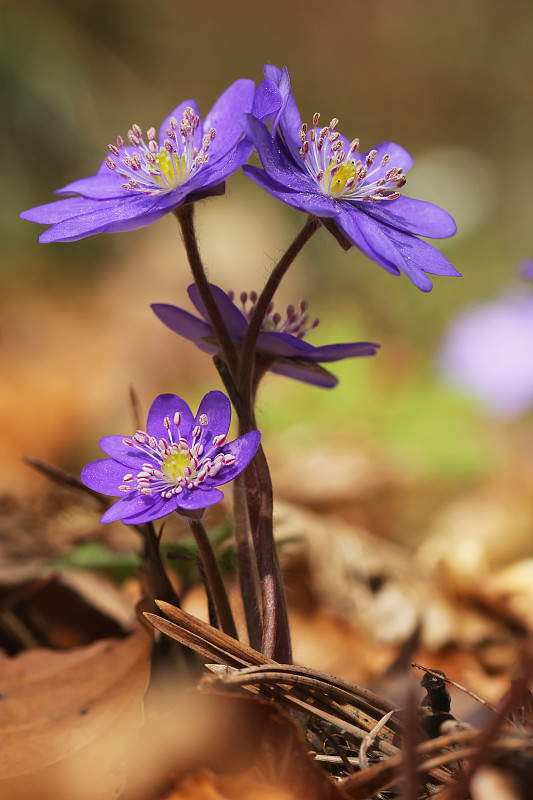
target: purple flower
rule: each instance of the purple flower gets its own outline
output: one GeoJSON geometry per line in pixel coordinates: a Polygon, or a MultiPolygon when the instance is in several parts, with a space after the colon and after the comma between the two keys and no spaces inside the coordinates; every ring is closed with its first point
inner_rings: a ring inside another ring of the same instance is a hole
{"type": "MultiPolygon", "coordinates": [[[[328,363],[350,357],[373,356],[380,345],[366,342],[336,344],[316,347],[302,340],[306,333],[318,325],[318,318],[309,324],[306,301],[301,301],[298,310],[293,306],[288,306],[285,319],[271,307],[264,320],[257,341],[257,364],[260,373],[267,370],[326,388],[334,387],[338,381],[336,377],[320,366],[320,362],[328,363]]],[[[217,353],[219,349],[214,332],[196,286],[192,284],[188,289],[189,298],[203,319],[199,319],[183,309],[167,304],[153,304],[152,309],[161,321],[173,331],[195,343],[200,349],[210,354],[217,353]]],[[[211,291],[231,337],[237,344],[243,342],[257,298],[256,292],[240,293],[240,308],[233,301],[233,293],[226,294],[220,287],[210,284],[211,291]]]]}
{"type": "Polygon", "coordinates": [[[128,134],[129,145],[119,135],[116,145],[109,145],[110,153],[104,160],[96,175],[75,181],[58,190],[58,194],[77,195],[22,212],[21,218],[52,226],[40,236],[40,242],[74,241],[96,233],[132,230],[150,224],[179,206],[212,195],[224,193],[224,180],[246,161],[253,147],[248,140],[238,141],[243,137],[238,115],[252,110],[255,86],[252,81],[244,79],[235,82],[221,95],[203,122],[193,99],[180,104],[162,123],[158,135],[155,128],[150,128],[144,137],[139,125],[133,125],[128,134]]]}
{"type": "Polygon", "coordinates": [[[411,156],[400,146],[391,142],[383,143],[359,156],[359,139],[347,140],[337,131],[338,119],[333,119],[325,127],[319,127],[319,114],[314,115],[312,127],[303,124],[291,93],[288,73],[267,64],[265,68],[265,81],[257,91],[263,96],[273,83],[279,90],[277,115],[272,114],[271,133],[255,113],[242,114],[241,121],[246,134],[256,146],[263,168],[248,165],[243,167],[244,173],[282,202],[320,218],[323,224],[347,250],[353,244],[390,273],[398,276],[402,271],[423,291],[431,291],[432,283],[425,273],[458,276],[458,272],[441,253],[417,236],[439,238],[454,235],[456,228],[453,218],[444,210],[430,203],[416,200],[400,195],[400,190],[406,182],[406,174],[413,162],[411,156]]]}
{"type": "Polygon", "coordinates": [[[517,271],[518,275],[523,278],[527,280],[533,280],[533,259],[525,259],[518,264],[517,271]]]}
{"type": "Polygon", "coordinates": [[[438,360],[440,370],[446,379],[480,402],[493,415],[511,418],[533,408],[533,292],[513,289],[492,301],[465,309],[455,318],[448,330],[438,360]]]}
{"type": "Polygon", "coordinates": [[[255,454],[260,443],[260,433],[256,429],[227,444],[227,437],[231,416],[231,407],[228,398],[221,391],[211,391],[203,398],[195,418],[185,402],[176,395],[164,394],[157,397],[149,411],[146,431],[138,431],[131,437],[116,435],[106,436],[100,442],[100,447],[109,458],[98,460],[87,465],[81,472],[82,482],[92,489],[105,494],[122,497],[104,513],[100,522],[110,522],[122,519],[125,524],[138,524],[155,520],[180,509],[188,510],[203,509],[223,499],[223,494],[217,487],[232,480],[245,469],[255,454]]]}

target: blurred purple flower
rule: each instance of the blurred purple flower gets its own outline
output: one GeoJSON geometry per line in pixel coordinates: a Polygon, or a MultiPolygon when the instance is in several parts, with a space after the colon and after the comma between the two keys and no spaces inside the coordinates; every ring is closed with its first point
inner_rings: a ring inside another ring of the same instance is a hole
{"type": "Polygon", "coordinates": [[[513,289],[492,301],[468,308],[459,313],[449,328],[438,358],[439,369],[446,379],[480,402],[493,415],[511,418],[533,408],[533,292],[513,289]]]}
{"type": "Polygon", "coordinates": [[[148,225],[181,205],[224,192],[224,180],[243,165],[254,147],[243,137],[238,115],[252,110],[255,87],[252,81],[244,79],[235,82],[220,96],[203,123],[194,100],[184,101],[162,122],[158,135],[154,127],[148,130],[145,139],[139,126],[134,124],[128,134],[129,145],[119,135],[116,145],[109,145],[110,153],[104,160],[96,175],[75,181],[55,193],[77,195],[22,212],[21,218],[52,226],[40,236],[40,242],[74,241],[97,233],[132,230],[148,225]]]}
{"type": "MultiPolygon", "coordinates": [[[[331,362],[351,357],[373,356],[380,345],[366,342],[335,344],[315,347],[300,338],[319,324],[317,319],[308,325],[307,302],[302,300],[298,310],[289,305],[285,320],[271,307],[262,324],[257,343],[257,354],[260,370],[268,370],[299,380],[326,388],[333,388],[338,382],[336,377],[320,366],[320,362],[331,362]]],[[[195,343],[203,351],[214,355],[219,349],[215,335],[196,285],[192,284],[187,290],[192,303],[204,319],[199,319],[183,309],[167,304],[152,304],[152,309],[161,321],[173,331],[195,343]]],[[[237,343],[244,341],[257,296],[254,292],[240,294],[241,309],[233,302],[233,294],[226,294],[220,287],[210,284],[211,291],[231,337],[237,343]]]]}
{"type": "Polygon", "coordinates": [[[243,167],[244,172],[264,189],[285,203],[320,218],[323,224],[346,249],[354,245],[391,274],[405,273],[417,287],[424,291],[431,291],[432,283],[425,273],[453,276],[460,274],[439,251],[417,237],[422,236],[440,238],[454,235],[456,228],[454,220],[446,211],[430,203],[400,196],[400,190],[406,182],[405,176],[413,162],[411,156],[397,144],[386,142],[358,157],[359,139],[348,141],[337,130],[338,120],[334,119],[324,127],[319,127],[319,114],[314,115],[312,126],[303,125],[290,89],[288,71],[267,65],[264,72],[266,81],[258,88],[258,94],[266,96],[273,85],[279,89],[278,112],[271,111],[271,133],[264,123],[265,119],[253,111],[242,115],[241,119],[246,135],[255,143],[263,168],[248,165],[243,167]]]}
{"type": "Polygon", "coordinates": [[[518,264],[517,271],[519,276],[525,279],[529,280],[533,280],[533,259],[525,259],[518,264]]]}
{"type": "Polygon", "coordinates": [[[226,444],[231,415],[231,405],[226,395],[219,391],[211,391],[203,398],[195,418],[185,401],[174,394],[165,394],[157,397],[149,411],[146,431],[138,431],[131,437],[125,438],[119,435],[106,436],[100,442],[100,447],[110,458],[98,460],[87,465],[81,472],[82,482],[95,491],[114,496],[125,495],[104,513],[100,522],[109,522],[122,519],[125,524],[138,524],[158,519],[174,511],[203,509],[223,499],[223,494],[217,487],[232,480],[245,469],[255,454],[260,443],[260,433],[256,429],[226,444]]]}

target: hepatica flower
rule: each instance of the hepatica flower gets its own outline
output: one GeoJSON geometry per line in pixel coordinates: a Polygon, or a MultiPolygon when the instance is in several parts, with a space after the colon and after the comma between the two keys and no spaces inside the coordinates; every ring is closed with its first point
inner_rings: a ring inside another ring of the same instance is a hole
{"type": "Polygon", "coordinates": [[[432,283],[425,273],[440,275],[460,275],[440,252],[417,236],[439,238],[454,235],[456,228],[453,218],[444,210],[430,203],[407,198],[401,192],[413,160],[403,148],[393,142],[385,142],[361,154],[358,139],[347,140],[337,129],[339,120],[335,118],[324,125],[320,125],[320,115],[315,113],[311,125],[303,123],[291,93],[288,73],[271,66],[265,66],[265,84],[278,86],[280,110],[271,122],[271,132],[255,114],[246,113],[240,117],[246,134],[255,144],[263,169],[249,165],[243,167],[244,172],[264,189],[285,203],[320,218],[324,226],[346,247],[355,246],[390,273],[398,276],[403,271],[419,289],[430,291],[432,283]]]}
{"type": "Polygon", "coordinates": [[[150,224],[182,204],[224,192],[224,180],[247,160],[253,147],[242,138],[239,114],[252,110],[254,82],[242,79],[235,82],[222,94],[203,122],[194,100],[183,101],[163,122],[158,132],[152,127],[144,134],[137,124],[132,125],[125,142],[119,135],[115,144],[109,144],[109,153],[94,176],[75,181],[58,190],[57,194],[74,196],[28,210],[20,214],[23,219],[51,225],[40,237],[40,242],[73,241],[96,233],[131,230],[150,224]]]}
{"type": "Polygon", "coordinates": [[[104,513],[100,522],[110,522],[122,519],[125,524],[139,524],[158,519],[174,511],[203,509],[223,499],[223,494],[217,487],[232,480],[245,469],[255,454],[260,443],[260,432],[255,430],[227,443],[232,408],[228,399],[221,391],[213,391],[205,395],[195,417],[182,398],[172,394],[163,394],[156,398],[149,411],[146,431],[137,431],[131,438],[118,435],[106,436],[100,442],[100,447],[109,458],[98,460],[87,465],[81,473],[82,482],[95,491],[122,498],[104,513]]]}
{"type": "Polygon", "coordinates": [[[478,400],[487,411],[496,416],[511,418],[533,408],[533,292],[513,288],[494,300],[468,308],[459,313],[448,329],[438,359],[439,368],[444,377],[464,392],[478,400]]]}
{"type": "MultiPolygon", "coordinates": [[[[320,363],[332,362],[351,357],[371,356],[375,354],[379,345],[367,342],[334,344],[317,347],[303,341],[303,337],[318,325],[318,319],[309,321],[306,301],[302,301],[298,308],[288,306],[285,319],[271,306],[263,321],[257,342],[257,367],[260,374],[267,370],[326,388],[334,387],[338,382],[336,377],[320,366],[320,363]]],[[[198,318],[185,310],[168,304],[153,304],[152,309],[161,321],[173,331],[195,343],[200,349],[210,354],[217,353],[219,349],[215,335],[196,285],[192,284],[188,289],[189,297],[202,318],[198,318]]],[[[256,292],[243,292],[235,302],[233,293],[226,294],[221,288],[211,284],[211,291],[231,337],[237,345],[244,341],[257,298],[256,292]]]]}

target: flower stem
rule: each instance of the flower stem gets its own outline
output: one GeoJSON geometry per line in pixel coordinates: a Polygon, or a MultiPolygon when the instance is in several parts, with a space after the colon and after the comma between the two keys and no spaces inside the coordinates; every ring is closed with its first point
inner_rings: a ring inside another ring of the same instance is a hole
{"type": "MultiPolygon", "coordinates": [[[[273,497],[272,486],[268,464],[261,444],[254,458],[243,474],[246,482],[246,500],[261,589],[263,618],[261,651],[266,655],[283,663],[291,663],[292,659],[288,620],[282,582],[273,535],[273,497]]],[[[249,414],[235,385],[225,363],[215,354],[213,360],[238,415],[240,435],[254,428],[253,408],[249,414]]],[[[239,562],[239,573],[249,584],[250,580],[246,575],[248,554],[244,555],[245,551],[240,552],[237,537],[237,553],[243,560],[239,562]]],[[[252,586],[248,585],[242,596],[244,605],[255,602],[255,594],[252,586]]],[[[255,620],[251,615],[250,622],[254,631],[249,640],[256,642],[261,635],[261,629],[256,626],[255,620]]],[[[236,506],[236,537],[245,536],[237,526],[237,515],[238,511],[236,506]]]]}
{"type": "Polygon", "coordinates": [[[208,536],[203,525],[200,520],[188,518],[188,521],[197,545],[200,557],[210,589],[213,600],[222,631],[233,638],[238,639],[237,632],[226,589],[224,585],[219,565],[208,536]]]}
{"type": "Polygon", "coordinates": [[[319,219],[312,215],[308,215],[304,226],[275,266],[257,300],[248,328],[243,348],[239,386],[242,397],[250,412],[252,403],[251,398],[256,346],[262,323],[274,295],[282,279],[298,254],[319,228],[321,224],[319,219]]]}
{"type": "MultiPolygon", "coordinates": [[[[236,476],[234,483],[234,519],[237,562],[240,587],[250,646],[261,652],[263,632],[262,620],[258,602],[259,586],[258,572],[249,535],[249,518],[247,504],[247,492],[243,474],[236,476]]],[[[241,428],[252,430],[254,426],[237,391],[226,364],[219,356],[215,355],[213,361],[239,418],[241,428]]]]}
{"type": "Polygon", "coordinates": [[[245,482],[241,474],[235,478],[233,498],[234,523],[237,557],[238,573],[244,612],[250,646],[261,652],[263,629],[258,599],[259,587],[257,569],[249,533],[249,524],[245,482]]]}
{"type": "Polygon", "coordinates": [[[144,575],[151,595],[152,602],[156,599],[161,599],[171,603],[180,607],[180,600],[165,570],[161,560],[160,547],[160,535],[156,534],[155,527],[151,521],[141,526],[135,526],[143,538],[144,545],[141,557],[144,575]]]}
{"type": "Polygon", "coordinates": [[[261,585],[263,620],[263,630],[262,651],[265,656],[286,664],[293,663],[286,603],[273,532],[273,491],[268,464],[261,446],[244,474],[246,479],[249,516],[261,585]]]}
{"type": "Polygon", "coordinates": [[[238,376],[238,362],[236,350],[220,312],[213,298],[200,254],[196,237],[194,222],[194,204],[190,203],[177,207],[174,212],[180,226],[183,242],[192,274],[215,334],[220,344],[223,355],[233,376],[238,376]]]}

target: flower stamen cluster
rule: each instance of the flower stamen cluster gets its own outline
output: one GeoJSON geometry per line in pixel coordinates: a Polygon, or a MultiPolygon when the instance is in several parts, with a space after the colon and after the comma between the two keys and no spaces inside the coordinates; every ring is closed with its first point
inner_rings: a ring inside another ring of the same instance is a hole
{"type": "MultiPolygon", "coordinates": [[[[300,301],[298,311],[292,303],[286,307],[286,316],[284,320],[280,313],[274,310],[274,303],[271,302],[261,324],[261,331],[290,334],[301,339],[318,326],[320,320],[316,318],[308,325],[309,316],[307,312],[308,308],[308,301],[304,299],[300,301]]],[[[250,322],[254,312],[258,297],[257,292],[253,291],[240,293],[239,299],[241,304],[240,309],[247,321],[250,322]]],[[[230,301],[234,302],[235,294],[232,290],[227,292],[230,301]]]]}
{"type": "Polygon", "coordinates": [[[385,199],[394,200],[400,197],[399,189],[405,185],[406,179],[402,168],[391,166],[384,175],[380,170],[390,163],[391,157],[387,152],[377,163],[377,150],[372,150],[362,159],[355,160],[354,156],[359,147],[359,139],[353,139],[346,150],[347,144],[336,130],[339,120],[335,117],[324,128],[318,128],[320,113],[315,113],[313,117],[313,127],[309,128],[306,123],[302,124],[299,134],[301,145],[299,149],[300,156],[309,175],[318,185],[324,195],[339,199],[365,201],[377,203],[385,199]],[[372,180],[372,176],[379,172],[380,177],[372,180]]]}
{"type": "Polygon", "coordinates": [[[215,127],[200,136],[200,116],[188,105],[179,124],[175,116],[170,117],[169,126],[165,131],[166,137],[162,144],[158,144],[156,129],[152,126],[147,132],[147,143],[145,142],[141,128],[135,123],[128,132],[129,148],[121,136],[117,137],[117,145],[108,145],[112,155],[104,160],[109,169],[118,173],[126,181],[122,186],[124,190],[138,192],[153,197],[168,193],[187,182],[209,159],[209,148],[216,135],[215,127]]]}
{"type": "Polygon", "coordinates": [[[169,500],[179,494],[185,489],[196,489],[209,477],[213,478],[226,466],[235,463],[236,457],[230,453],[215,453],[227,441],[227,435],[223,434],[213,437],[211,443],[202,441],[209,422],[207,415],[201,415],[199,422],[191,431],[190,440],[180,434],[181,414],[177,411],[172,418],[176,431],[173,435],[170,417],[164,417],[164,426],[167,431],[168,439],[158,439],[139,429],[132,438],[124,438],[123,443],[129,448],[133,448],[148,457],[151,461],[142,464],[142,469],[134,476],[131,472],[124,475],[123,484],[118,487],[122,493],[136,490],[145,496],[160,495],[162,499],[169,500]]]}

